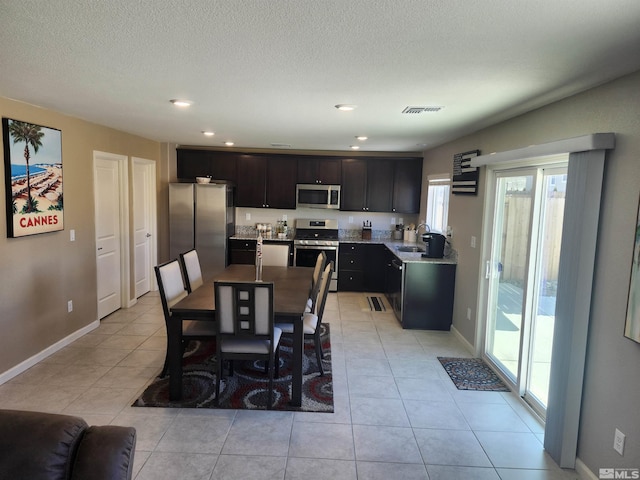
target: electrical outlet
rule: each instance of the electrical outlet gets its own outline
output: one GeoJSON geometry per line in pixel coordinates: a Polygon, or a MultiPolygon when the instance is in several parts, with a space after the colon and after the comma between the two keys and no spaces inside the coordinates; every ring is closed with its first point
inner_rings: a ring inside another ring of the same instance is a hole
{"type": "Polygon", "coordinates": [[[282,220],[285,221],[289,220],[288,219],[288,215],[287,214],[283,214],[282,216],[282,220]]]}
{"type": "Polygon", "coordinates": [[[471,308],[467,308],[467,314],[466,316],[467,320],[471,320],[471,308]]]}
{"type": "Polygon", "coordinates": [[[391,225],[396,225],[395,217],[391,217],[390,222],[391,225]]]}
{"type": "Polygon", "coordinates": [[[68,313],[69,311],[69,313],[73,311],[73,301],[71,300],[70,299],[67,303],[68,313]]]}
{"type": "Polygon", "coordinates": [[[245,215],[245,220],[251,220],[251,214],[247,212],[245,215]]]}
{"type": "Polygon", "coordinates": [[[616,428],[615,431],[614,442],[613,449],[623,457],[625,438],[626,436],[621,431],[616,428]]]}
{"type": "Polygon", "coordinates": [[[70,229],[70,241],[73,242],[75,241],[75,231],[74,229],[70,229]]]}
{"type": "Polygon", "coordinates": [[[471,248],[476,248],[476,238],[475,236],[471,236],[471,240],[470,244],[471,248]]]}
{"type": "Polygon", "coordinates": [[[354,217],[353,216],[349,216],[348,219],[348,223],[351,224],[353,223],[354,219],[354,217]]]}

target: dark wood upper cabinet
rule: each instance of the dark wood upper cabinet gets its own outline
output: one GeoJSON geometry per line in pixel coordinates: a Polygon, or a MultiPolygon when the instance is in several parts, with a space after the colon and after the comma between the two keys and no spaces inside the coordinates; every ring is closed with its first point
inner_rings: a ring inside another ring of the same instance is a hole
{"type": "Polygon", "coordinates": [[[366,207],[367,173],[367,165],[366,160],[352,158],[342,160],[341,210],[352,211],[364,211],[366,207]]]}
{"type": "Polygon", "coordinates": [[[297,159],[292,157],[282,155],[268,158],[267,171],[266,204],[268,208],[292,209],[296,209],[296,185],[298,174],[298,163],[297,159]]]}
{"type": "Polygon", "coordinates": [[[195,181],[195,177],[200,176],[210,176],[216,180],[221,180],[236,183],[236,156],[238,155],[233,153],[194,149],[183,149],[179,148],[177,151],[177,177],[181,180],[195,181]]]}
{"type": "Polygon", "coordinates": [[[295,198],[297,173],[297,162],[296,158],[280,155],[276,156],[243,154],[237,157],[237,173],[236,202],[237,206],[244,207],[296,209],[296,204],[295,198]]]}
{"type": "Polygon", "coordinates": [[[402,213],[419,213],[422,181],[422,170],[423,158],[410,158],[398,160],[395,164],[393,194],[392,211],[402,213]]]}
{"type": "Polygon", "coordinates": [[[216,180],[223,180],[236,183],[237,179],[237,160],[238,154],[231,154],[224,152],[216,152],[212,152],[211,164],[212,178],[216,180]]]}
{"type": "Polygon", "coordinates": [[[422,181],[422,158],[405,158],[363,157],[359,158],[342,159],[342,166],[341,210],[350,211],[390,212],[407,213],[420,213],[420,197],[422,181]]]}
{"type": "Polygon", "coordinates": [[[351,211],[391,212],[392,204],[394,164],[393,159],[379,158],[342,159],[342,172],[341,209],[351,211]]]}
{"type": "Polygon", "coordinates": [[[236,205],[240,207],[255,207],[259,208],[266,207],[266,190],[267,158],[260,156],[244,154],[238,156],[237,161],[236,205]]]}
{"type": "Polygon", "coordinates": [[[188,180],[194,182],[196,176],[206,176],[211,175],[211,159],[210,152],[203,150],[195,150],[177,149],[177,177],[182,180],[188,180]]]}
{"type": "Polygon", "coordinates": [[[310,156],[308,157],[298,157],[298,166],[297,183],[308,184],[316,184],[341,185],[341,158],[321,157],[310,156]]]}
{"type": "Polygon", "coordinates": [[[367,162],[367,186],[366,205],[367,211],[382,212],[390,212],[392,207],[394,168],[394,161],[390,159],[369,159],[367,162]]]}
{"type": "Polygon", "coordinates": [[[177,148],[177,175],[180,180],[195,181],[195,177],[210,175],[213,179],[233,182],[236,186],[236,205],[241,207],[296,209],[296,183],[313,184],[341,185],[341,210],[352,211],[391,212],[415,214],[420,212],[420,198],[422,182],[422,158],[412,157],[361,157],[351,158],[258,153],[250,154],[201,149],[177,148]]]}

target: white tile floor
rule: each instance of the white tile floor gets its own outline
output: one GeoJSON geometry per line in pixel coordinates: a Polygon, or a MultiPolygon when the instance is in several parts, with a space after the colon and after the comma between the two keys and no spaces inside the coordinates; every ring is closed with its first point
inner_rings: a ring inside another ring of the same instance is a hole
{"type": "Polygon", "coordinates": [[[278,479],[331,480],[352,479],[507,480],[577,480],[577,473],[559,469],[542,449],[542,427],[510,393],[458,391],[438,362],[436,356],[470,356],[459,341],[448,332],[402,330],[392,313],[362,311],[361,294],[330,294],[324,318],[331,326],[335,414],[286,412],[139,408],[129,406],[159,371],[164,359],[166,336],[158,294],[150,293],[141,298],[135,307],[115,313],[103,320],[100,327],[0,387],[0,408],[29,409],[82,416],[90,424],[134,425],[138,433],[134,477],[138,480],[278,479]]]}

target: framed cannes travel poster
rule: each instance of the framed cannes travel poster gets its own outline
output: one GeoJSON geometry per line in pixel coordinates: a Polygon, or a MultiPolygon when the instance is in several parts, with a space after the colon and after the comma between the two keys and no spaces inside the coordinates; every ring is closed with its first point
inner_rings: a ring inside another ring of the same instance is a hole
{"type": "Polygon", "coordinates": [[[63,230],[63,185],[61,131],[56,129],[7,118],[2,118],[3,131],[7,216],[7,237],[17,237],[63,230]]]}
{"type": "Polygon", "coordinates": [[[639,343],[640,343],[640,204],[634,230],[634,247],[632,261],[630,284],[628,299],[626,320],[625,329],[625,336],[639,343]]]}

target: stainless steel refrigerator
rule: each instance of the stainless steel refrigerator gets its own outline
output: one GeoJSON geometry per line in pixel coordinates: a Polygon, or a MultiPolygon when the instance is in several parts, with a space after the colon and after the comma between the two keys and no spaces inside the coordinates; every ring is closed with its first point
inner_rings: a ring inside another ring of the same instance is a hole
{"type": "Polygon", "coordinates": [[[169,219],[170,241],[170,259],[177,258],[179,254],[195,248],[198,254],[204,279],[217,272],[225,268],[227,264],[227,238],[235,234],[235,213],[233,201],[233,190],[229,184],[210,184],[170,183],[169,188],[169,219]]]}

